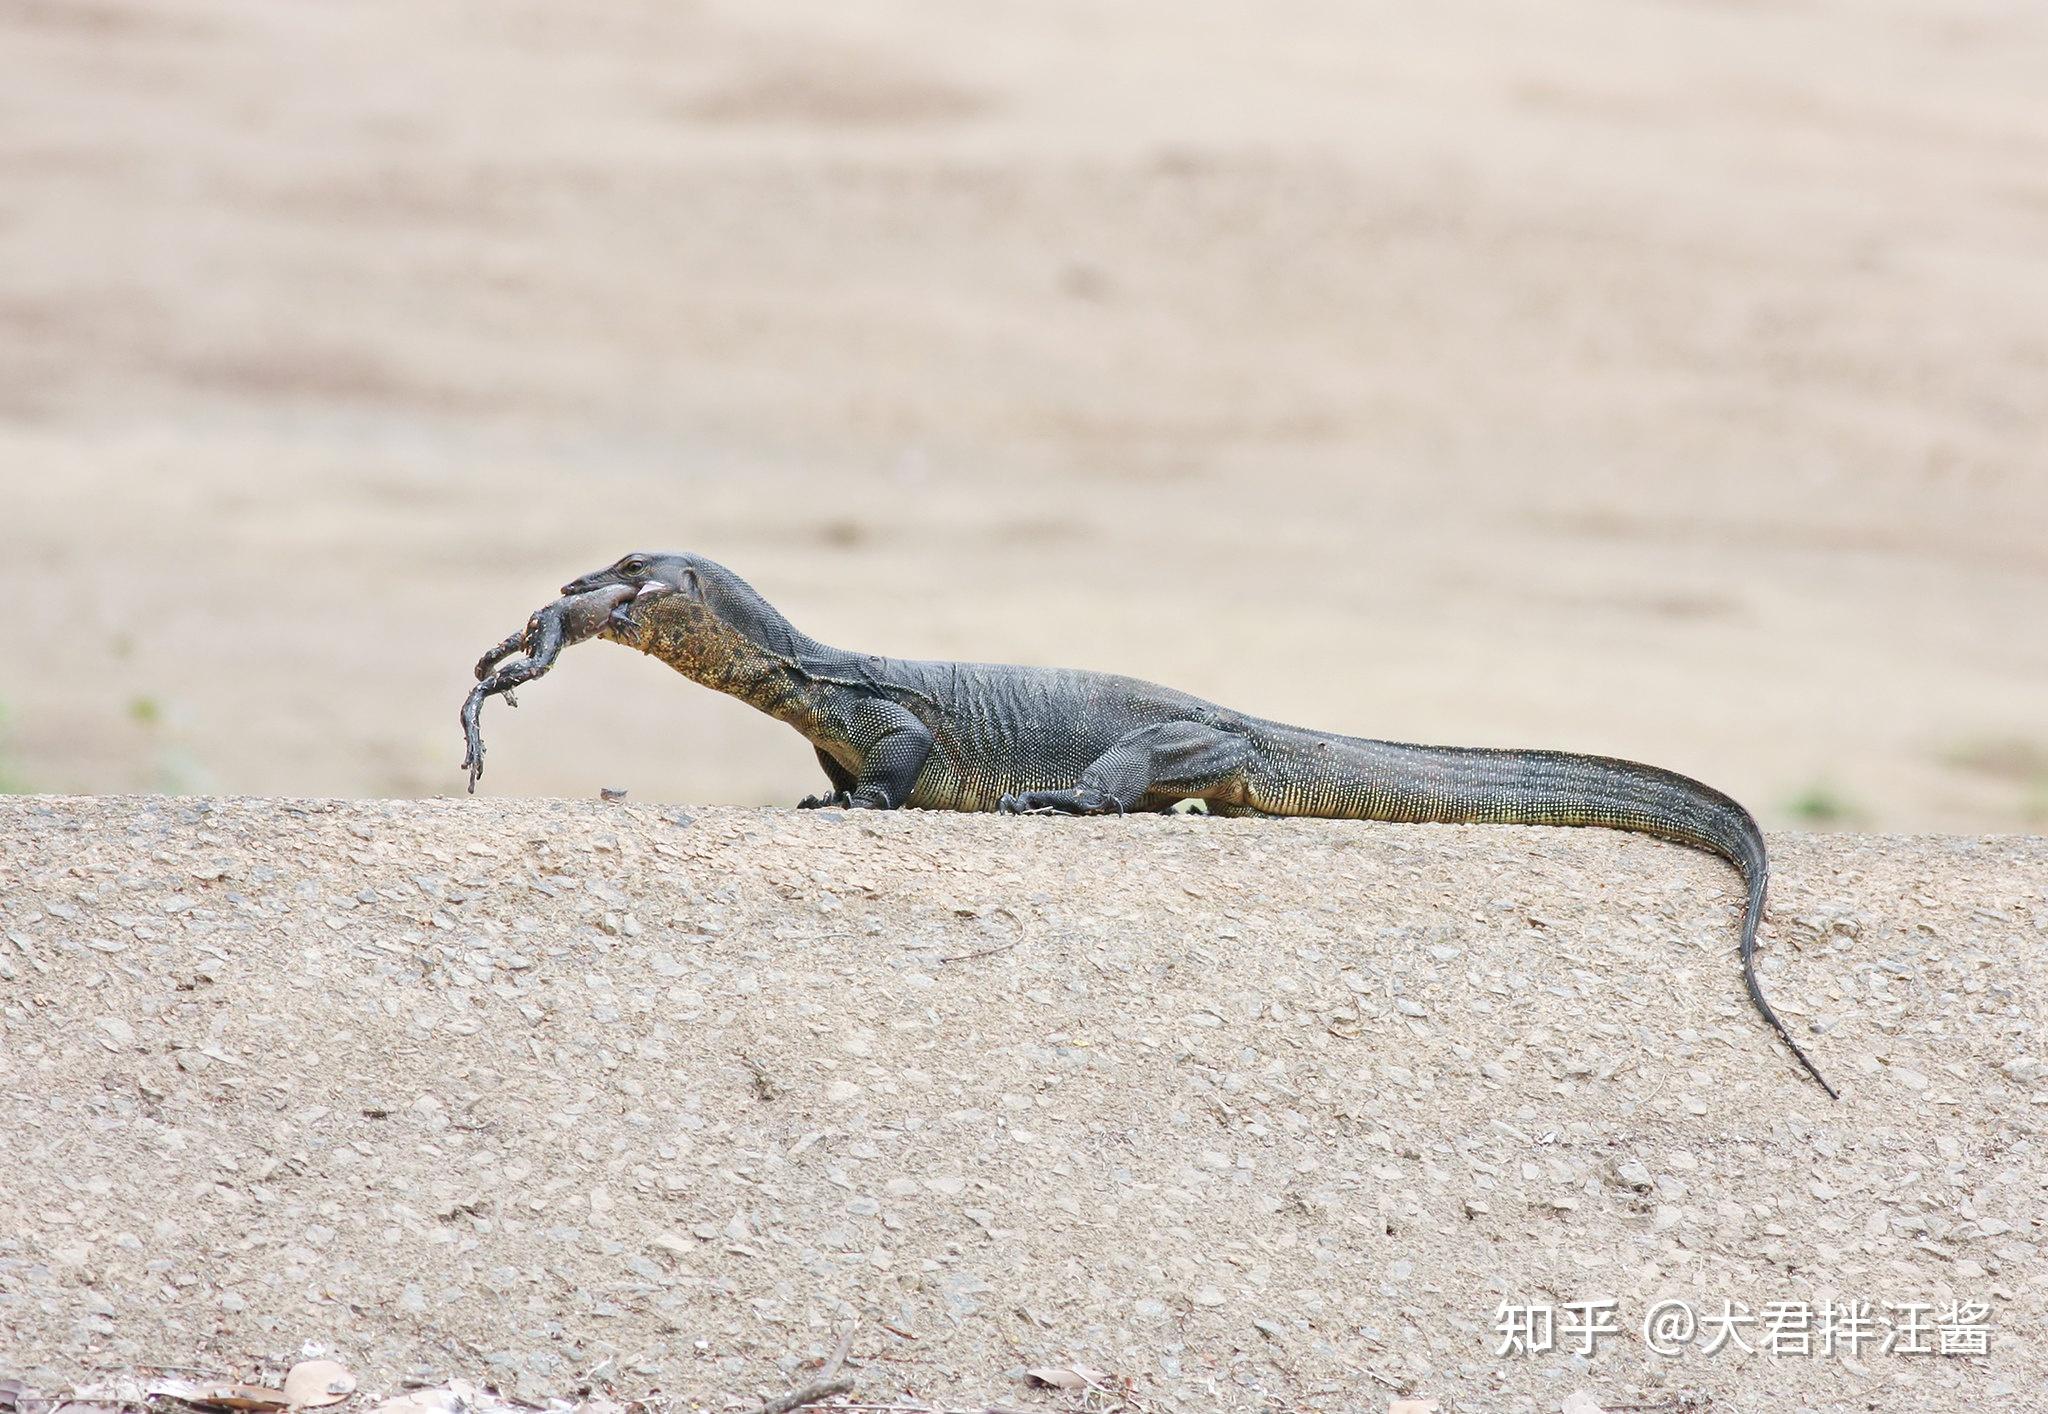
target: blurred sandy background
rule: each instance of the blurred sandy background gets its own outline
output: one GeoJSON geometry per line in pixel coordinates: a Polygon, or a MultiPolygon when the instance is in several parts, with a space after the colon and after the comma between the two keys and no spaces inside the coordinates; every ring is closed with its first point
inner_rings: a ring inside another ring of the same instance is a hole
{"type": "MultiPolygon", "coordinates": [[[[270,3],[264,0],[0,0],[0,774],[12,788],[370,795],[458,792],[456,712],[473,658],[570,577],[634,548],[693,548],[730,563],[816,636],[877,652],[1097,665],[1168,681],[1245,709],[1363,735],[1610,751],[1690,771],[1736,793],[1771,823],[2040,830],[2048,807],[2048,15],[2033,3],[1115,4],[270,3]]],[[[487,724],[491,792],[788,803],[820,779],[796,735],[615,646],[589,645],[487,724]]]]}

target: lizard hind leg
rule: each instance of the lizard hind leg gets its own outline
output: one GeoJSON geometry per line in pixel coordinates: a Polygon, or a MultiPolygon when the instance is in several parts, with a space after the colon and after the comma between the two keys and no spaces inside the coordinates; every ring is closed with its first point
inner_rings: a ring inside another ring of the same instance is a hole
{"type": "Polygon", "coordinates": [[[1161,808],[1185,798],[1218,799],[1227,802],[1243,797],[1243,773],[1252,744],[1241,735],[1193,722],[1173,721],[1146,726],[1123,737],[1087,767],[1073,790],[1031,791],[1002,797],[997,808],[1005,813],[1120,814],[1135,810],[1161,808]]]}

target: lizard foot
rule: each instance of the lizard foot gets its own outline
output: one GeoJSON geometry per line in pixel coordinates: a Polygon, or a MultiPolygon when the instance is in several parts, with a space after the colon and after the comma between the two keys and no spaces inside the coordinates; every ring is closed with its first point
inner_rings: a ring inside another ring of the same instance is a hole
{"type": "Polygon", "coordinates": [[[825,808],[849,808],[853,806],[852,794],[844,790],[825,794],[808,796],[798,802],[796,809],[807,810],[825,808]]]}
{"type": "Polygon", "coordinates": [[[1116,797],[1089,787],[1068,791],[1037,791],[1001,796],[996,807],[1000,813],[1012,814],[1123,815],[1127,809],[1116,797]]]}

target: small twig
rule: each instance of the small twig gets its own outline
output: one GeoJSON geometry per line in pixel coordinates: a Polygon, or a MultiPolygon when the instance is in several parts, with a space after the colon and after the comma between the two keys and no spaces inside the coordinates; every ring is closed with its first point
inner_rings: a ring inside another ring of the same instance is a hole
{"type": "Polygon", "coordinates": [[[851,1392],[855,1381],[849,1376],[832,1380],[821,1380],[765,1402],[754,1410],[751,1414],[780,1414],[842,1394],[851,1392]]]}
{"type": "Polygon", "coordinates": [[[991,1409],[1001,1407],[984,1405],[970,1407],[962,1406],[941,1406],[919,1402],[849,1402],[832,1406],[832,1414],[990,1414],[991,1409]]]}
{"type": "Polygon", "coordinates": [[[1018,938],[1008,942],[959,954],[943,956],[938,960],[942,963],[949,963],[973,959],[992,955],[1007,951],[1018,946],[1022,939],[1018,938]]]}
{"type": "Polygon", "coordinates": [[[910,1403],[898,1402],[880,1403],[850,1402],[833,1406],[832,1414],[990,1414],[991,1406],[939,1406],[926,1403],[910,1403]]]}
{"type": "Polygon", "coordinates": [[[839,1341],[833,1353],[821,1371],[819,1380],[831,1380],[837,1375],[849,1352],[859,1323],[855,1322],[849,1325],[839,1341]]]}

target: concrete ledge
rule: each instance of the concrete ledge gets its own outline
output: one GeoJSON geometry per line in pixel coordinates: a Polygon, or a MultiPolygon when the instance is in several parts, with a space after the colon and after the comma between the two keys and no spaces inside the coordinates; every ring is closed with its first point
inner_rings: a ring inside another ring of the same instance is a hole
{"type": "Polygon", "coordinates": [[[71,1380],[96,1367],[172,1363],[222,1371],[324,1342],[376,1393],[410,1376],[483,1378],[534,1396],[598,1384],[723,1408],[798,1384],[849,1327],[862,1397],[1040,1405],[1020,1367],[1077,1361],[1126,1380],[1149,1408],[1380,1408],[1399,1389],[1462,1409],[1555,1409],[1579,1389],[1615,1405],[1704,1393],[1726,1409],[1965,1408],[2048,1386],[2048,1172],[2040,1130],[2048,1112],[2048,840],[1776,836],[1765,989],[1846,1097],[1830,1104],[1747,1009],[1734,959],[1736,878],[1715,859],[1611,832],[1154,818],[1082,821],[490,801],[366,802],[18,797],[0,803],[0,1366],[71,1380]],[[1856,1301],[1989,1304],[1988,1355],[1648,1353],[1641,1322],[1663,1297],[1705,1308],[1856,1301]],[[1619,1330],[1595,1355],[1497,1353],[1499,1305],[1614,1299],[1619,1330]]]}

